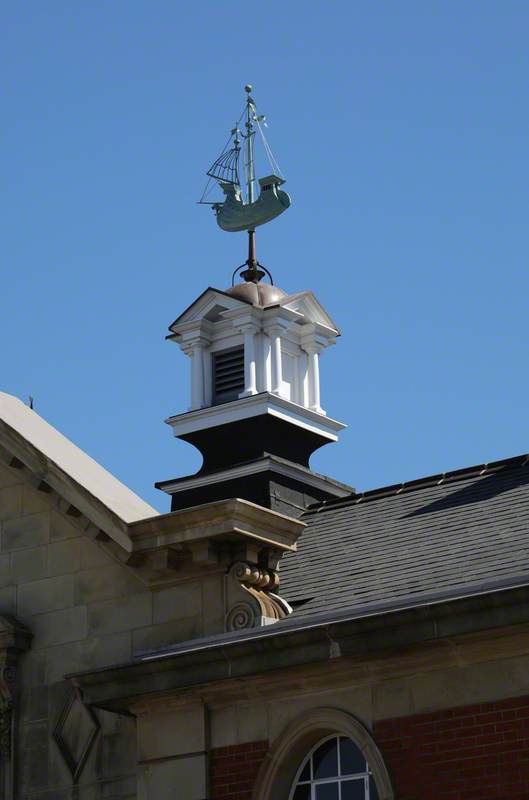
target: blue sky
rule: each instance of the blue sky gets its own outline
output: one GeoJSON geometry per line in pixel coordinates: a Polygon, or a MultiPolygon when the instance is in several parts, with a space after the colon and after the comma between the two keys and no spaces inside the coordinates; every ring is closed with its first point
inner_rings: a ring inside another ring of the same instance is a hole
{"type": "Polygon", "coordinates": [[[153,488],[153,482],[195,472],[201,461],[190,445],[174,440],[163,419],[188,407],[188,359],[164,339],[167,326],[207,285],[227,288],[233,268],[245,259],[245,235],[222,233],[206,208],[197,206],[207,167],[216,156],[243,101],[242,85],[251,81],[260,109],[268,115],[270,142],[286,176],[293,208],[258,233],[258,255],[287,292],[311,288],[341,327],[342,336],[322,360],[322,400],[328,414],[349,424],[339,442],[314,455],[312,468],[364,489],[529,451],[527,314],[528,276],[529,6],[520,0],[361,2],[343,1],[217,2],[23,0],[3,6],[1,59],[4,129],[0,390],[35,400],[36,410],[151,503],[166,511],[169,499],[153,488]]]}

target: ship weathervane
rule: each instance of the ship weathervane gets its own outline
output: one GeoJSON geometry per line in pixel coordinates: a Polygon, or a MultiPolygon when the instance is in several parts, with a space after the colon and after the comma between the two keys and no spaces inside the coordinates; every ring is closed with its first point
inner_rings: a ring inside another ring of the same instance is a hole
{"type": "Polygon", "coordinates": [[[252,94],[252,85],[245,85],[245,91],[247,96],[244,108],[228,139],[222,152],[207,171],[208,181],[199,203],[211,205],[215,213],[217,222],[221,229],[230,232],[249,231],[249,256],[245,266],[249,269],[241,274],[245,280],[258,281],[263,275],[255,256],[255,228],[273,220],[291,206],[290,196],[280,188],[285,182],[262,129],[266,126],[266,117],[258,113],[252,94]],[[266,156],[270,164],[271,172],[262,178],[256,178],[255,148],[258,133],[266,156]],[[224,191],[224,200],[211,202],[207,199],[216,184],[224,191]],[[240,163],[243,169],[243,182],[240,175],[240,163]],[[260,192],[256,198],[257,183],[260,192]]]}

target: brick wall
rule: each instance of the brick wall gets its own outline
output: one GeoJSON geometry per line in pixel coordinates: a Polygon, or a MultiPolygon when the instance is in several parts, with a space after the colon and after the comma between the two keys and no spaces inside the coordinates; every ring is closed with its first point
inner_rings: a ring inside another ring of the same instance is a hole
{"type": "Polygon", "coordinates": [[[258,741],[214,749],[211,754],[211,795],[214,800],[250,800],[252,791],[260,765],[268,749],[268,741],[258,741]]]}
{"type": "Polygon", "coordinates": [[[382,752],[391,775],[397,800],[507,800],[529,798],[529,696],[490,703],[459,707],[454,709],[377,722],[374,727],[374,737],[382,752]]]}

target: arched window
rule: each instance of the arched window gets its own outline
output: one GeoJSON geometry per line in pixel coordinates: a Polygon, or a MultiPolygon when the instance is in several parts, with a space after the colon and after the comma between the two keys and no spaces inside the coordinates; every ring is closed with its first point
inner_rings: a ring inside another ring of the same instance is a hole
{"type": "Polygon", "coordinates": [[[369,731],[362,722],[346,712],[333,708],[320,708],[308,710],[290,722],[275,739],[261,766],[253,791],[252,800],[395,800],[390,779],[381,754],[369,731]]]}
{"type": "Polygon", "coordinates": [[[333,735],[319,742],[306,757],[299,768],[291,791],[290,800],[378,800],[378,794],[373,777],[365,757],[357,745],[349,737],[333,735]]]}

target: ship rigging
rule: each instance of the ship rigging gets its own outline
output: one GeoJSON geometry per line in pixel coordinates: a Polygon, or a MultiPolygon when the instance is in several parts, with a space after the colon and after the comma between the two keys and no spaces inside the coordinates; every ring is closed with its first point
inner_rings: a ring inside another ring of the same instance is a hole
{"type": "Polygon", "coordinates": [[[252,85],[246,85],[245,90],[247,95],[244,109],[233,129],[223,150],[207,171],[208,181],[199,203],[212,206],[219,228],[229,232],[249,231],[249,257],[246,263],[251,270],[250,280],[255,280],[258,263],[255,257],[255,228],[269,222],[284,212],[292,204],[288,194],[280,188],[285,182],[262,128],[267,125],[265,116],[258,114],[255,102],[251,95],[252,85]],[[270,174],[256,179],[255,160],[255,146],[258,133],[271,169],[270,174]],[[224,201],[211,201],[207,199],[216,184],[224,191],[224,201]],[[243,180],[241,181],[240,169],[242,165],[243,171],[243,180]]]}

